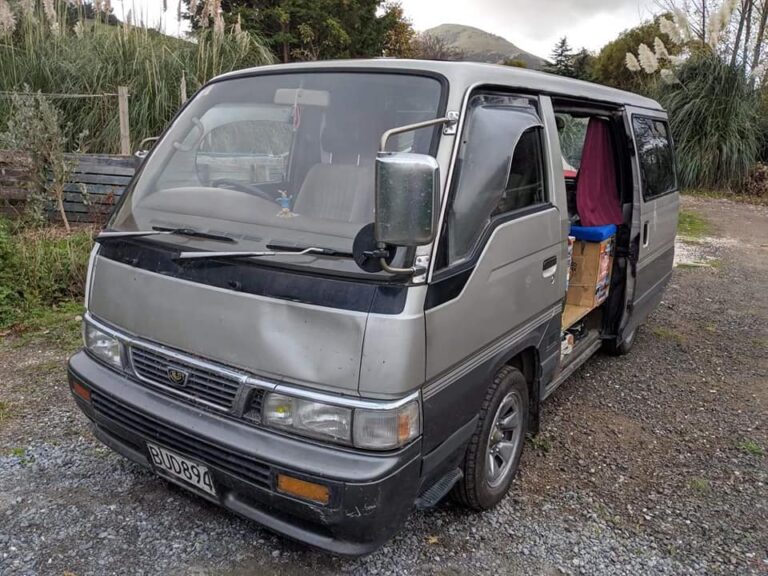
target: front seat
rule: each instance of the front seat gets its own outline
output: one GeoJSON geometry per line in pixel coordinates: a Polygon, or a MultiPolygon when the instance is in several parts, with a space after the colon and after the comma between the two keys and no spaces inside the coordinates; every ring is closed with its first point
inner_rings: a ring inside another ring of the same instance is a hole
{"type": "Polygon", "coordinates": [[[326,162],[315,164],[309,170],[297,195],[293,208],[294,212],[311,217],[348,222],[368,223],[374,220],[374,189],[376,142],[362,142],[360,136],[360,124],[349,117],[341,114],[341,118],[328,119],[322,133],[321,142],[323,150],[328,158],[326,162]]]}

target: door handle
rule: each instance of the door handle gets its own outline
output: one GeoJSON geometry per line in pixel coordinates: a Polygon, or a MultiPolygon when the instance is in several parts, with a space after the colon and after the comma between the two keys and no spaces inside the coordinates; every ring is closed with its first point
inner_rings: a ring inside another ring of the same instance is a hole
{"type": "Polygon", "coordinates": [[[557,270],[557,256],[552,257],[548,258],[543,262],[542,270],[543,270],[542,274],[543,278],[547,279],[552,278],[554,281],[554,276],[557,270]]]}
{"type": "Polygon", "coordinates": [[[642,233],[643,241],[643,247],[647,247],[649,243],[649,221],[645,221],[643,225],[643,235],[642,233]]]}

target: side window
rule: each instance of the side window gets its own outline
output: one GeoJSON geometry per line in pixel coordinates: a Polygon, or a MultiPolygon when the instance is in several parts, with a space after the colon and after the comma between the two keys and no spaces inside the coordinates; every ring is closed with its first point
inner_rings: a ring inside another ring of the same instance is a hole
{"type": "Polygon", "coordinates": [[[674,159],[668,125],[665,121],[645,117],[633,116],[633,124],[642,180],[643,198],[648,201],[677,189],[674,159]]]}
{"type": "Polygon", "coordinates": [[[539,127],[527,129],[522,135],[513,154],[508,178],[505,188],[498,203],[492,212],[492,216],[498,215],[543,203],[545,190],[543,158],[543,129],[539,127]]]}
{"type": "Polygon", "coordinates": [[[577,117],[567,113],[556,113],[556,120],[559,138],[563,159],[563,170],[575,172],[580,168],[582,154],[584,146],[589,117],[577,117]]]}
{"type": "Polygon", "coordinates": [[[451,198],[441,250],[440,266],[453,265],[470,257],[483,233],[493,220],[522,209],[544,203],[546,199],[544,171],[544,146],[543,127],[534,107],[519,98],[514,104],[500,103],[486,95],[472,97],[469,105],[467,123],[463,133],[451,191],[451,198]]]}

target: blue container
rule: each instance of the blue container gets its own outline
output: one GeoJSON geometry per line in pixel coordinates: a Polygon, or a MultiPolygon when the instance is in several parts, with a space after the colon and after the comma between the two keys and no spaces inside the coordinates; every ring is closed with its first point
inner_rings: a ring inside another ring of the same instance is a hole
{"type": "Polygon", "coordinates": [[[589,227],[577,226],[571,226],[571,235],[575,237],[578,240],[589,242],[601,242],[615,235],[617,231],[617,226],[613,224],[609,225],[589,227]]]}

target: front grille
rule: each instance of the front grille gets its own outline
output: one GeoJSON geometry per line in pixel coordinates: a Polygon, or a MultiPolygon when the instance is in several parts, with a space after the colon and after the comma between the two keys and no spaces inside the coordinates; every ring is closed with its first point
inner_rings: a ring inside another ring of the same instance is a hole
{"type": "Polygon", "coordinates": [[[246,405],[247,407],[243,415],[243,417],[255,423],[261,423],[262,407],[265,394],[265,391],[260,389],[252,389],[249,394],[250,396],[246,405]]]}
{"type": "Polygon", "coordinates": [[[96,413],[131,433],[137,434],[147,440],[156,442],[181,455],[185,455],[263,488],[271,489],[271,469],[269,465],[251,457],[193,435],[178,430],[146,414],[117,402],[108,396],[94,390],[92,394],[92,403],[96,413]]]}
{"type": "Polygon", "coordinates": [[[175,390],[177,394],[198,399],[225,410],[231,410],[240,386],[240,378],[236,375],[228,375],[222,372],[203,368],[192,363],[181,360],[156,350],[133,344],[131,348],[131,358],[135,374],[142,379],[150,381],[175,390]],[[168,369],[182,370],[187,373],[187,379],[185,384],[176,388],[168,376],[168,369]]]}

